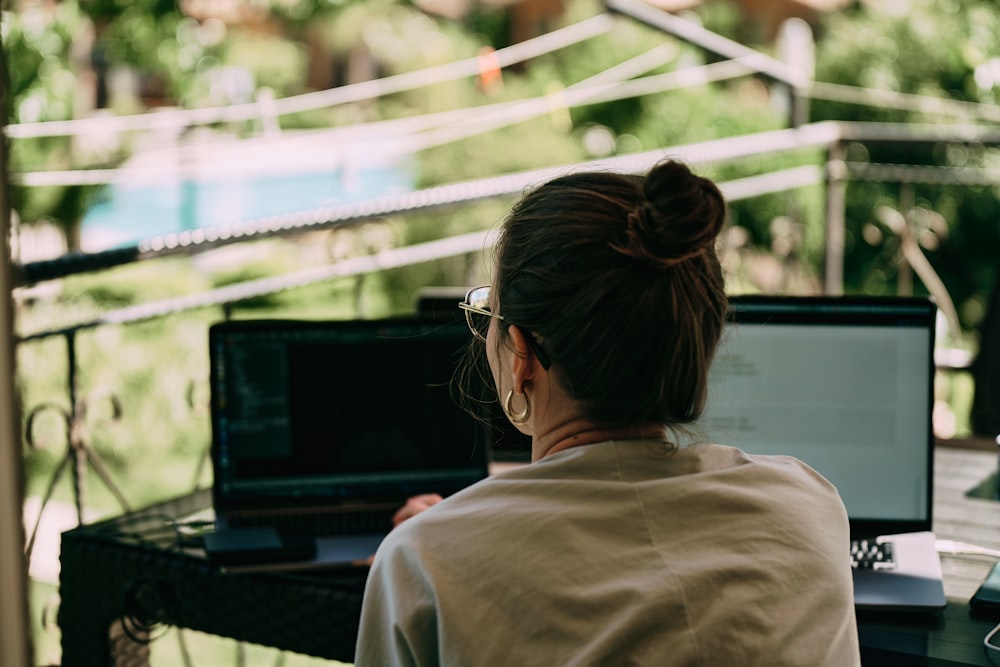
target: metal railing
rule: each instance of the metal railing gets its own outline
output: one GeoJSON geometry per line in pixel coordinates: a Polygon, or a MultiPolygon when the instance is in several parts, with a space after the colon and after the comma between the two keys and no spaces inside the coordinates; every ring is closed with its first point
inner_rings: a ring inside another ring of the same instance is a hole
{"type": "MultiPolygon", "coordinates": [[[[194,255],[224,244],[297,234],[307,230],[332,228],[381,217],[462,206],[488,198],[510,197],[557,174],[581,168],[640,173],[668,154],[696,166],[731,163],[743,158],[818,149],[827,153],[826,167],[810,164],[719,183],[730,202],[809,186],[822,186],[826,193],[826,220],[824,292],[841,293],[845,224],[843,205],[846,187],[852,179],[875,179],[909,183],[998,183],[1000,178],[978,171],[899,165],[852,164],[842,159],[845,142],[973,142],[986,145],[1000,145],[1000,131],[971,127],[861,125],[826,122],[796,128],[710,141],[584,163],[541,169],[453,184],[299,214],[264,219],[227,227],[145,240],[138,260],[179,254],[194,255]]],[[[193,294],[116,309],[57,328],[25,332],[17,338],[20,345],[55,337],[64,339],[68,363],[67,393],[70,407],[61,411],[66,425],[67,455],[56,471],[45,498],[71,462],[78,515],[82,520],[84,508],[83,467],[91,465],[125,508],[129,506],[91,446],[83,420],[88,404],[79,398],[76,358],[77,332],[110,325],[126,325],[211,307],[227,308],[242,301],[339,279],[357,277],[390,269],[482,252],[493,244],[493,231],[467,233],[409,246],[384,249],[367,256],[352,257],[282,275],[261,278],[193,294]]],[[[53,274],[67,275],[78,269],[75,257],[53,261],[53,274]]],[[[32,417],[55,404],[49,403],[28,410],[29,440],[32,417]]],[[[947,311],[947,292],[936,295],[947,311]]]]}
{"type": "MultiPolygon", "coordinates": [[[[318,230],[348,229],[370,220],[460,207],[488,199],[513,197],[532,185],[569,170],[590,169],[639,173],[669,154],[696,167],[728,166],[747,159],[785,154],[803,156],[797,166],[719,183],[728,200],[736,201],[809,187],[822,187],[825,196],[822,289],[829,294],[842,293],[846,227],[845,204],[849,182],[870,179],[903,183],[997,184],[1000,177],[987,171],[910,165],[888,165],[848,162],[846,146],[855,143],[1000,145],[1000,130],[972,124],[938,125],[908,125],[825,122],[806,124],[794,114],[788,129],[682,145],[577,164],[568,164],[449,184],[316,209],[146,238],[132,246],[91,253],[72,253],[50,260],[17,266],[17,290],[41,282],[172,256],[195,256],[224,246],[262,239],[287,238],[318,230]]],[[[77,336],[83,330],[132,324],[220,306],[224,313],[242,301],[345,278],[356,278],[385,270],[478,253],[493,245],[492,231],[465,233],[405,247],[387,248],[374,253],[178,297],[111,310],[58,327],[20,333],[18,346],[58,337],[66,343],[68,408],[50,400],[28,408],[26,440],[31,444],[33,417],[54,409],[65,424],[66,449],[45,492],[46,501],[67,469],[72,472],[78,520],[84,521],[86,467],[91,465],[124,509],[129,505],[93,448],[84,417],[97,396],[79,390],[77,336]]],[[[584,104],[748,74],[760,75],[786,86],[803,99],[857,93],[809,81],[787,65],[633,0],[609,0],[608,8],[654,26],[685,41],[732,60],[692,72],[626,82],[591,81],[588,85],[566,89],[572,104],[584,104]]],[[[273,101],[281,113],[293,113],[311,105],[341,103],[415,83],[417,77],[403,77],[291,102],[273,101]]],[[[8,137],[19,138],[78,131],[85,121],[8,128],[8,137]]],[[[261,112],[259,104],[230,111],[184,112],[183,123],[201,123],[261,112]]],[[[933,110],[988,118],[996,109],[942,103],[933,110]]],[[[605,33],[612,26],[609,17],[597,18],[574,35],[560,35],[569,40],[605,33]]],[[[554,45],[552,41],[533,45],[531,50],[503,54],[515,60],[554,45]]],[[[942,356],[942,367],[960,367],[969,361],[942,356]]],[[[167,122],[153,115],[126,121],[137,124],[167,122]]],[[[441,116],[425,127],[439,128],[457,118],[441,116]]],[[[464,75],[479,71],[468,61],[454,70],[464,75]]],[[[121,413],[112,394],[107,395],[114,417],[121,413]]],[[[925,101],[896,97],[894,102],[909,104],[925,101]]],[[[506,105],[488,111],[498,114],[511,111],[506,105]]],[[[950,303],[947,293],[937,293],[939,302],[950,303]]],[[[21,182],[28,185],[35,176],[22,175],[21,182]]],[[[538,112],[533,106],[524,106],[525,115],[538,112]]],[[[474,122],[470,131],[483,131],[474,122]]],[[[472,122],[464,111],[462,122],[472,122]]]]}

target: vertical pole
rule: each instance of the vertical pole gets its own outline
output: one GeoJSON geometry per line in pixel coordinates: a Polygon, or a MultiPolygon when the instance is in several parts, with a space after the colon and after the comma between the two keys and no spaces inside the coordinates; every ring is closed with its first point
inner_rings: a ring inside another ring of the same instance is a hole
{"type": "Polygon", "coordinates": [[[846,149],[842,142],[838,142],[831,147],[828,155],[826,169],[826,228],[824,274],[824,293],[830,295],[839,295],[843,293],[843,269],[845,250],[845,244],[847,168],[845,163],[846,149]]]}
{"type": "Polygon", "coordinates": [[[356,319],[357,318],[363,318],[363,313],[365,278],[364,274],[360,274],[354,277],[352,294],[353,304],[356,319]]]}
{"type": "Polygon", "coordinates": [[[74,488],[74,497],[79,525],[84,523],[84,513],[86,482],[86,454],[82,440],[81,406],[78,400],[78,377],[75,346],[75,331],[71,330],[66,333],[67,355],[67,378],[69,398],[69,455],[73,456],[72,468],[74,488]]]}
{"type": "Polygon", "coordinates": [[[7,97],[10,87],[5,53],[0,35],[0,589],[3,593],[0,597],[0,664],[12,667],[29,667],[33,662],[28,616],[27,560],[25,554],[23,515],[24,486],[20,431],[21,417],[16,397],[14,313],[12,294],[14,283],[14,269],[10,251],[11,223],[8,171],[8,143],[3,129],[7,122],[11,101],[7,97]]]}
{"type": "MultiPolygon", "coordinates": [[[[911,296],[913,292],[913,268],[905,256],[903,248],[903,234],[907,233],[905,229],[900,231],[900,245],[897,255],[897,294],[903,296],[911,296]]],[[[915,203],[914,184],[905,182],[900,184],[899,209],[904,225],[909,225],[910,219],[915,203]]]]}
{"type": "Polygon", "coordinates": [[[796,72],[796,80],[794,84],[775,84],[775,87],[785,89],[781,97],[787,96],[789,122],[791,127],[799,127],[809,122],[810,103],[805,89],[815,77],[815,43],[811,27],[803,19],[791,18],[782,23],[778,37],[779,59],[789,65],[790,69],[796,72]]]}

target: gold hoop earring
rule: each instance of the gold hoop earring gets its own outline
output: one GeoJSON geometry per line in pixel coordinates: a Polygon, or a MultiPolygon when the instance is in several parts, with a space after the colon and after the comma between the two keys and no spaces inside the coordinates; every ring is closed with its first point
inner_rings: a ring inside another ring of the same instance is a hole
{"type": "Polygon", "coordinates": [[[511,388],[508,392],[503,402],[502,407],[504,413],[511,423],[517,425],[525,423],[531,412],[530,404],[525,393],[524,395],[524,407],[522,411],[514,413],[512,407],[512,403],[515,391],[511,388]]]}

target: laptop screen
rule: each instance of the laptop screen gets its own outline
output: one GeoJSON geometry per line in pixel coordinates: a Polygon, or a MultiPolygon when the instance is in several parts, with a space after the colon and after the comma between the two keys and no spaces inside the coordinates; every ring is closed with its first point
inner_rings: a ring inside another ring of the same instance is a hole
{"type": "Polygon", "coordinates": [[[731,315],[710,373],[708,406],[699,424],[708,440],[734,445],[752,454],[787,454],[801,459],[837,486],[847,508],[855,536],[931,529],[933,359],[935,306],[927,300],[861,297],[762,297],[731,298],[731,315]]]}
{"type": "Polygon", "coordinates": [[[404,499],[415,493],[438,492],[445,496],[487,476],[487,436],[483,427],[456,404],[450,384],[459,358],[471,337],[465,324],[417,319],[318,321],[259,320],[222,322],[210,328],[214,486],[216,510],[404,499]]]}

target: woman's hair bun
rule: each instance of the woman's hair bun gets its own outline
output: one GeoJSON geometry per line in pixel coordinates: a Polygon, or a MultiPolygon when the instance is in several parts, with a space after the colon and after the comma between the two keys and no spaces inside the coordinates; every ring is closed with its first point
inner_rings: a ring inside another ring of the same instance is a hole
{"type": "Polygon", "coordinates": [[[622,250],[627,254],[662,268],[669,268],[714,248],[714,243],[724,224],[726,212],[725,201],[717,186],[711,181],[696,175],[683,162],[667,161],[654,166],[643,181],[643,199],[637,207],[628,214],[628,246],[622,250]]]}

